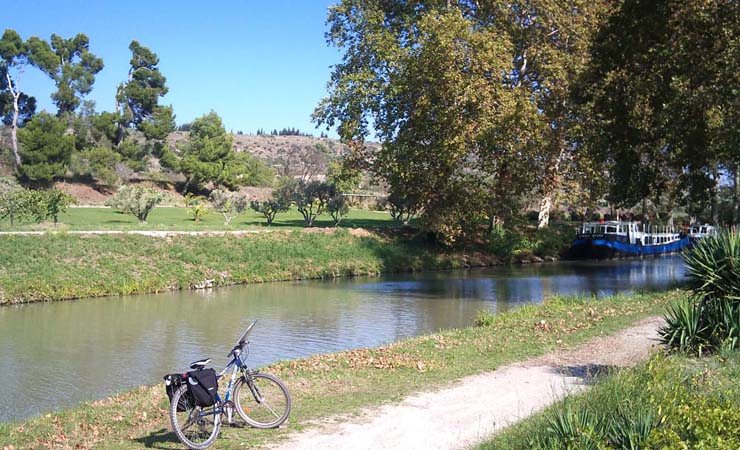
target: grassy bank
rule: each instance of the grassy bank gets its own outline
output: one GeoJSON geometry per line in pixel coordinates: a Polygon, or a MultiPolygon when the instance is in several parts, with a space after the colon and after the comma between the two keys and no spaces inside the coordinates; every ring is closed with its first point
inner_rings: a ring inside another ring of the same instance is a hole
{"type": "Polygon", "coordinates": [[[82,235],[48,234],[41,236],[0,236],[0,304],[59,300],[106,295],[122,295],[243,283],[374,274],[385,272],[457,268],[472,265],[490,264],[493,260],[483,255],[447,250],[419,242],[370,235],[356,236],[345,230],[330,233],[297,231],[243,236],[173,236],[164,238],[130,235],[82,235]]]}
{"type": "MultiPolygon", "coordinates": [[[[225,429],[215,448],[241,448],[266,444],[290,432],[310,426],[310,421],[338,413],[357,413],[360,408],[398,400],[411,392],[443,386],[460,377],[492,370],[504,364],[574,345],[595,336],[614,332],[644,317],[657,314],[671,301],[685,294],[681,291],[610,297],[598,300],[585,298],[555,298],[540,306],[528,306],[497,316],[490,326],[452,330],[399,342],[381,348],[349,351],[276,364],[266,369],[278,375],[286,381],[294,397],[294,408],[288,427],[279,430],[225,429]],[[543,320],[550,326],[541,326],[543,320]]],[[[61,443],[72,448],[138,448],[153,446],[160,448],[181,448],[170,428],[166,411],[167,401],[163,385],[133,390],[110,399],[85,404],[69,411],[49,414],[17,423],[0,425],[0,448],[11,445],[15,448],[42,448],[52,443],[61,443]]]]}
{"type": "Polygon", "coordinates": [[[659,355],[633,369],[624,370],[599,380],[593,389],[584,394],[569,398],[503,432],[493,440],[480,446],[478,450],[559,449],[609,449],[638,448],[647,450],[678,449],[690,448],[694,449],[735,450],[740,448],[740,385],[736,382],[740,376],[740,352],[734,351],[718,356],[703,358],[692,358],[679,354],[659,355]]]}

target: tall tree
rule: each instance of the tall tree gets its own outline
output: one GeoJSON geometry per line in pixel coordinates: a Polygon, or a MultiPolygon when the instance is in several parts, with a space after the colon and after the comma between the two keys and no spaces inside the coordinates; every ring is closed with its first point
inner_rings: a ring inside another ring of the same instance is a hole
{"type": "Polygon", "coordinates": [[[80,33],[73,38],[65,39],[55,34],[51,36],[50,44],[43,42],[35,48],[40,68],[55,82],[57,90],[50,96],[57,107],[59,117],[66,116],[71,120],[70,114],[74,112],[81,103],[83,97],[91,92],[95,79],[95,75],[103,69],[103,61],[89,51],[89,38],[84,34],[80,33]]]}
{"type": "Polygon", "coordinates": [[[337,125],[341,139],[349,144],[354,160],[364,164],[390,186],[392,192],[418,200],[427,227],[449,242],[480,221],[483,212],[500,218],[506,216],[510,198],[526,189],[526,167],[532,167],[530,127],[537,120],[535,107],[519,87],[508,87],[502,82],[511,64],[512,44],[507,35],[478,16],[475,2],[454,2],[427,1],[393,2],[346,0],[330,10],[328,42],[345,50],[343,62],[336,66],[329,84],[330,95],[317,108],[314,117],[319,124],[337,125]],[[373,128],[384,145],[374,153],[363,144],[373,128]]]}
{"type": "Polygon", "coordinates": [[[555,195],[571,171],[583,168],[578,164],[584,156],[579,153],[579,124],[571,99],[571,90],[579,88],[578,81],[589,60],[589,47],[593,35],[608,14],[610,1],[602,0],[573,0],[563,1],[541,0],[517,0],[513,1],[496,1],[481,3],[477,16],[484,18],[497,28],[505,32],[512,44],[511,67],[506,77],[507,85],[524,88],[540,114],[539,124],[542,128],[538,136],[538,148],[533,172],[539,174],[537,191],[541,197],[538,226],[542,228],[548,226],[550,209],[554,206],[555,195]]]}
{"type": "Polygon", "coordinates": [[[689,192],[684,201],[686,205],[711,203],[716,222],[716,202],[721,166],[730,167],[738,148],[738,105],[740,25],[737,1],[730,0],[659,0],[655,1],[625,0],[595,38],[592,63],[582,90],[588,103],[593,151],[608,169],[611,180],[611,201],[628,207],[652,199],[656,204],[662,198],[681,198],[673,191],[677,189],[689,192]]]}
{"type": "Polygon", "coordinates": [[[120,116],[120,135],[117,143],[121,142],[125,136],[123,128],[134,127],[141,129],[143,124],[151,117],[158,105],[158,100],[168,92],[166,85],[166,79],[159,70],[159,57],[148,48],[141,45],[138,41],[134,40],[129,47],[132,54],[127,82],[119,85],[116,98],[117,102],[117,111],[120,116]]]}
{"type": "Polygon", "coordinates": [[[23,41],[18,33],[14,30],[6,29],[0,39],[0,73],[4,78],[2,85],[4,88],[0,96],[3,107],[2,111],[4,120],[9,111],[8,105],[12,103],[12,118],[9,122],[11,129],[11,145],[16,169],[21,168],[22,162],[18,146],[17,132],[22,109],[27,111],[35,109],[35,99],[24,94],[19,87],[19,82],[24,70],[29,63],[29,51],[27,43],[23,41]]]}
{"type": "Polygon", "coordinates": [[[21,92],[17,100],[18,105],[17,116],[16,115],[15,104],[16,100],[11,88],[13,82],[12,78],[9,79],[6,66],[3,63],[0,67],[0,120],[7,126],[13,126],[14,120],[18,127],[22,127],[36,113],[36,98],[21,92]]]}

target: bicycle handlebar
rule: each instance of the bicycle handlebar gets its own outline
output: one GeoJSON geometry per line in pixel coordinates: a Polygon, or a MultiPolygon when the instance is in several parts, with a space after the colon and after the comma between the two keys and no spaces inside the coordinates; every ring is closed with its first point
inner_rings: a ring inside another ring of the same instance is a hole
{"type": "Polygon", "coordinates": [[[241,349],[250,341],[245,340],[249,334],[257,323],[257,320],[254,320],[247,328],[244,333],[234,346],[227,356],[227,358],[232,356],[236,350],[241,349]]]}

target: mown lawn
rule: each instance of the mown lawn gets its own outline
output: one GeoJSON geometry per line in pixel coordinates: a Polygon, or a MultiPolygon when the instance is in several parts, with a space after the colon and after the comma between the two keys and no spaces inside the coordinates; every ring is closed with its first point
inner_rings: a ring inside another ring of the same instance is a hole
{"type": "MultiPolygon", "coordinates": [[[[396,401],[413,392],[447,386],[452,381],[468,375],[494,370],[501,365],[575,345],[595,336],[612,333],[648,316],[659,314],[667,303],[684,295],[684,291],[617,296],[600,299],[584,298],[554,298],[539,306],[527,306],[497,316],[490,326],[448,330],[435,334],[410,339],[375,349],[355,350],[279,363],[265,369],[284,379],[292,393],[295,406],[285,429],[267,430],[224,428],[214,448],[229,449],[261,447],[274,442],[291,432],[311,426],[311,422],[334,414],[359,412],[360,408],[396,401]],[[538,326],[544,320],[550,327],[538,326]]],[[[166,449],[182,448],[171,431],[167,413],[167,400],[163,385],[139,388],[109,399],[83,404],[71,410],[42,416],[14,423],[0,424],[0,448],[43,448],[60,445],[70,448],[102,448],[135,449],[150,447],[166,449]]]]}
{"type": "MultiPolygon", "coordinates": [[[[114,209],[101,207],[85,208],[70,208],[60,216],[56,231],[75,230],[165,230],[188,231],[267,229],[266,221],[262,216],[250,210],[235,218],[226,226],[222,215],[211,209],[201,221],[195,222],[187,207],[157,207],[150,213],[146,224],[140,224],[132,214],[123,214],[114,209]]],[[[340,224],[341,227],[364,228],[394,227],[400,225],[393,221],[388,212],[352,209],[340,224]]],[[[305,227],[302,215],[294,207],[290,211],[278,214],[270,229],[296,229],[305,227]]],[[[0,222],[0,231],[25,231],[54,229],[53,224],[49,223],[36,224],[30,223],[16,223],[12,228],[6,219],[0,222]]],[[[334,222],[327,212],[318,217],[314,223],[314,227],[334,227],[334,222]]]]}

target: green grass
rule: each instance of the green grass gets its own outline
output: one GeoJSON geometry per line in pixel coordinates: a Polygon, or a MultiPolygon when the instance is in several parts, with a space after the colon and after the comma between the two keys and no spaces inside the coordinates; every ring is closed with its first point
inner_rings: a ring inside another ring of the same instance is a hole
{"type": "MultiPolygon", "coordinates": [[[[210,210],[203,220],[196,222],[184,207],[157,207],[150,213],[146,224],[140,224],[133,215],[120,213],[112,208],[70,208],[59,218],[58,231],[115,230],[166,230],[189,231],[268,229],[266,222],[262,216],[250,210],[232,220],[229,226],[224,225],[224,218],[220,213],[210,210]]],[[[341,227],[364,228],[394,227],[399,225],[393,221],[387,212],[352,209],[340,224],[341,227]]],[[[279,213],[270,229],[295,229],[304,227],[303,216],[294,208],[285,213],[279,213]]],[[[53,229],[53,225],[48,223],[39,224],[27,223],[15,224],[12,228],[6,219],[0,222],[0,231],[28,231],[53,229]]],[[[322,214],[313,225],[317,227],[334,227],[334,222],[328,214],[322,214]]]]}
{"type": "Polygon", "coordinates": [[[51,301],[95,296],[152,293],[176,289],[188,289],[210,279],[213,286],[272,281],[364,275],[392,272],[458,268],[468,265],[483,265],[491,263],[484,256],[443,249],[417,242],[375,236],[357,237],[341,229],[333,233],[293,231],[242,236],[171,236],[164,238],[133,235],[71,235],[63,233],[34,236],[0,236],[0,304],[39,301],[51,301]]]}
{"type": "Polygon", "coordinates": [[[584,394],[570,397],[504,431],[488,442],[479,446],[479,450],[516,450],[524,448],[544,449],[595,448],[603,450],[627,448],[652,449],[690,449],[734,450],[740,448],[740,384],[736,383],[740,375],[740,351],[729,351],[722,355],[696,359],[682,354],[656,354],[652,359],[633,368],[613,373],[598,380],[595,386],[584,394]],[[584,430],[598,430],[588,437],[584,430]]]}
{"type": "MultiPolygon", "coordinates": [[[[406,340],[376,349],[355,350],[278,363],[266,369],[285,379],[293,395],[294,408],[286,429],[262,430],[224,428],[216,448],[243,448],[264,446],[292,432],[311,426],[311,422],[334,414],[358,412],[361,408],[396,401],[413,392],[442,387],[461,377],[492,370],[502,365],[578,344],[598,335],[613,333],[647,316],[658,314],[669,302],[686,294],[682,290],[664,293],[648,293],[599,299],[558,297],[540,306],[526,306],[498,316],[488,326],[449,330],[434,334],[406,340]],[[550,327],[538,327],[542,320],[550,327]]],[[[167,415],[167,401],[163,385],[138,388],[110,399],[84,404],[71,410],[8,424],[0,424],[0,448],[11,445],[17,448],[42,448],[46,445],[63,443],[72,448],[102,448],[133,449],[153,446],[159,448],[181,448],[171,431],[167,415]]]]}

